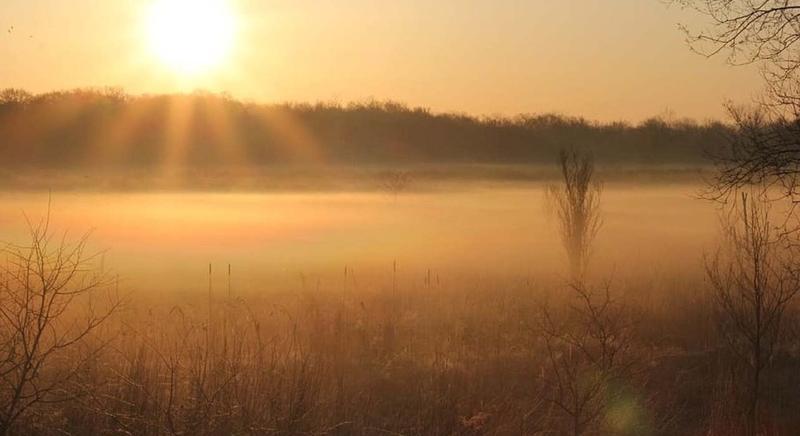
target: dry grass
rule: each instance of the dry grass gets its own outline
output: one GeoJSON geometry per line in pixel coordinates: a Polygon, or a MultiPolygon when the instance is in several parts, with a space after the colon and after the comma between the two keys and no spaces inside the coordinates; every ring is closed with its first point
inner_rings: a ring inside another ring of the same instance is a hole
{"type": "MultiPolygon", "coordinates": [[[[543,300],[566,321],[574,304],[563,282],[551,281],[532,286],[510,277],[506,280],[449,282],[445,285],[402,286],[395,296],[377,284],[360,284],[359,289],[307,289],[295,292],[271,291],[259,294],[214,300],[211,321],[204,297],[191,302],[169,296],[154,300],[130,298],[128,305],[91,340],[112,342],[72,384],[75,400],[35,406],[16,423],[14,434],[134,434],[138,435],[321,434],[475,435],[480,434],[566,434],[569,428],[551,399],[553,361],[548,356],[548,343],[538,324],[543,300]]],[[[703,283],[687,277],[690,288],[668,289],[671,307],[646,303],[647,299],[626,298],[624,308],[629,325],[625,354],[636,357],[636,368],[592,381],[603,384],[601,394],[594,399],[599,414],[580,434],[730,434],[726,397],[731,391],[712,341],[698,339],[715,336],[713,323],[695,323],[710,314],[694,301],[703,283]]],[[[776,364],[775,378],[768,381],[765,419],[778,434],[786,434],[799,423],[790,410],[799,398],[788,386],[798,386],[797,357],[787,353],[776,364]]],[[[647,285],[645,280],[610,285],[609,291],[647,285]]]]}
{"type": "MultiPolygon", "coordinates": [[[[125,301],[75,345],[61,349],[32,380],[33,386],[58,386],[47,399],[34,402],[12,423],[7,433],[27,435],[560,435],[740,435],[743,392],[715,316],[718,312],[698,255],[657,265],[635,258],[611,272],[598,261],[578,283],[544,272],[521,275],[501,272],[502,258],[480,270],[465,265],[459,270],[405,269],[388,264],[383,275],[354,275],[351,265],[333,277],[301,274],[299,281],[249,283],[230,292],[226,289],[197,289],[188,294],[175,290],[175,278],[163,289],[116,290],[117,281],[98,282],[125,301]],[[73,368],[68,379],[61,378],[65,368],[73,368]]],[[[762,383],[759,420],[764,435],[791,435],[800,423],[794,410],[800,399],[800,326],[797,300],[785,311],[786,336],[770,359],[762,383]]],[[[97,310],[96,301],[86,297],[69,303],[48,334],[63,332],[64,320],[77,320],[97,310]]],[[[0,341],[0,362],[13,362],[14,353],[0,341]]],[[[0,308],[8,309],[8,285],[0,289],[0,308]]],[[[93,277],[97,264],[81,263],[81,272],[93,277]]],[[[46,251],[41,272],[49,272],[46,251]]]]}

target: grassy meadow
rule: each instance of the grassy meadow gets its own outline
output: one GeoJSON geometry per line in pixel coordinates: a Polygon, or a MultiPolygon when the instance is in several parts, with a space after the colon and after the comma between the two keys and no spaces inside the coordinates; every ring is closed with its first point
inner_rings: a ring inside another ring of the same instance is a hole
{"type": "MultiPolygon", "coordinates": [[[[42,277],[43,289],[63,282],[65,290],[51,302],[64,308],[38,339],[45,354],[15,406],[4,393],[1,415],[21,411],[5,432],[15,434],[258,435],[552,435],[569,434],[658,435],[728,435],[738,428],[737,404],[743,401],[735,369],[722,341],[705,265],[720,243],[720,206],[697,198],[703,188],[701,179],[653,174],[651,183],[608,176],[600,198],[602,223],[592,246],[587,276],[578,287],[569,277],[568,262],[546,187],[560,180],[414,182],[398,193],[380,189],[379,184],[358,190],[204,192],[154,191],[149,192],[64,190],[48,194],[31,189],[0,194],[5,240],[28,258],[8,256],[4,272],[6,295],[21,297],[14,283],[42,277]],[[82,243],[80,230],[92,229],[89,239],[82,243]],[[32,238],[43,249],[28,252],[32,238]],[[90,292],[71,294],[86,283],[90,292]],[[49,214],[49,228],[39,227],[49,214]]],[[[763,382],[762,421],[772,434],[789,434],[799,424],[792,405],[800,401],[796,325],[788,322],[787,340],[763,382]]],[[[6,361],[5,381],[21,375],[6,361]]],[[[7,325],[23,325],[24,318],[6,318],[7,325]]],[[[28,330],[19,339],[25,348],[28,330]]]]}

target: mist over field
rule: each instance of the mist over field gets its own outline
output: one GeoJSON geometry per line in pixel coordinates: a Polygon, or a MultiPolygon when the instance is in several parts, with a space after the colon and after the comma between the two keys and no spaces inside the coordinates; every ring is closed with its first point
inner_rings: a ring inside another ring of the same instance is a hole
{"type": "MultiPolygon", "coordinates": [[[[737,126],[657,117],[640,123],[599,123],[556,115],[485,118],[433,113],[392,103],[292,105],[257,105],[210,94],[131,96],[116,90],[80,90],[37,95],[6,89],[0,102],[0,151],[8,164],[0,172],[0,226],[7,255],[3,289],[14,304],[7,310],[9,345],[45,330],[44,351],[23,355],[23,365],[48,365],[34,376],[21,374],[15,357],[8,355],[8,383],[23,389],[7,399],[8,413],[26,413],[5,427],[9,433],[53,434],[58,429],[85,434],[444,434],[706,434],[704,429],[734,429],[723,400],[737,405],[741,394],[721,370],[733,359],[719,342],[726,328],[720,323],[718,263],[734,233],[726,226],[738,211],[730,197],[715,197],[713,184],[737,126]],[[56,309],[36,310],[38,297],[56,309]],[[27,325],[25,313],[44,319],[27,325]],[[32,381],[52,383],[44,390],[32,381]]],[[[797,393],[794,348],[787,348],[766,382],[770,426],[791,428],[797,393]]],[[[785,335],[796,335],[795,304],[785,299],[785,335]]],[[[770,217],[786,213],[778,204],[770,217]]]]}
{"type": "MultiPolygon", "coordinates": [[[[430,268],[449,278],[473,274],[494,277],[567,276],[557,226],[545,199],[546,182],[486,185],[451,183],[448,188],[404,193],[396,197],[383,191],[326,191],[210,192],[52,192],[51,212],[60,226],[76,231],[92,229],[92,247],[109,250],[104,255],[106,265],[125,272],[126,283],[189,290],[204,289],[207,278],[205,272],[209,261],[222,271],[230,263],[235,269],[234,280],[239,290],[258,291],[266,283],[293,284],[301,275],[326,277],[323,284],[339,283],[342,268],[349,266],[365,278],[385,275],[396,260],[404,277],[412,284],[420,281],[430,268]]],[[[622,266],[634,262],[646,269],[684,268],[700,271],[702,250],[709,250],[716,233],[716,206],[695,198],[701,188],[696,184],[650,184],[644,187],[617,182],[606,186],[603,231],[597,242],[597,269],[625,275],[633,274],[622,266]]],[[[2,216],[8,239],[24,243],[27,233],[22,211],[35,218],[46,214],[48,193],[26,191],[2,193],[2,216]]]]}
{"type": "MultiPolygon", "coordinates": [[[[0,147],[8,165],[0,173],[0,224],[9,259],[6,290],[27,312],[31,276],[43,280],[40,293],[60,309],[44,323],[65,332],[47,341],[47,353],[30,357],[54,368],[35,376],[59,388],[29,395],[53,398],[54,406],[37,406],[37,416],[47,416],[43,429],[20,421],[13,427],[44,435],[57,428],[149,434],[381,434],[536,434],[541,431],[616,434],[700,434],[702,428],[728,426],[715,405],[718,379],[714,296],[708,289],[709,263],[727,239],[720,224],[733,210],[723,202],[709,200],[718,165],[710,158],[726,151],[735,126],[657,118],[637,124],[604,124],[556,115],[485,118],[433,113],[392,103],[257,106],[210,94],[131,96],[116,90],[80,90],[37,95],[7,89],[0,104],[0,147]],[[569,241],[576,228],[582,233],[579,251],[569,241]],[[77,359],[74,368],[48,359],[77,359]],[[685,406],[693,400],[707,405],[699,409],[685,406]],[[87,320],[65,324],[61,317],[87,320]]],[[[776,387],[770,389],[775,423],[790,426],[791,417],[782,407],[797,398],[776,387]]],[[[779,370],[787,386],[797,381],[786,366],[779,370]]]]}

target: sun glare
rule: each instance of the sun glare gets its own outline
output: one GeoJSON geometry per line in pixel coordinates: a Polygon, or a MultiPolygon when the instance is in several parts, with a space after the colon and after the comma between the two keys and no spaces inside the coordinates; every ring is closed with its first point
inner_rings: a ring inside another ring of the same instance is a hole
{"type": "Polygon", "coordinates": [[[233,45],[236,28],[234,13],[226,0],[157,0],[150,8],[147,24],[147,30],[150,46],[161,62],[177,72],[184,74],[196,74],[201,73],[221,64],[229,54],[233,45]]]}

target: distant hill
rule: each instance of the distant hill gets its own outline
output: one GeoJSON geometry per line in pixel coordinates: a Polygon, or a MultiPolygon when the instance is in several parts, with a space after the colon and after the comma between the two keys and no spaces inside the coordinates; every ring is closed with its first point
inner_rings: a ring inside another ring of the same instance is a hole
{"type": "Polygon", "coordinates": [[[198,168],[249,165],[324,163],[343,165],[381,164],[394,165],[421,164],[551,164],[562,147],[582,147],[592,151],[600,163],[646,165],[702,165],[706,151],[723,147],[731,130],[725,124],[651,119],[636,125],[621,123],[595,123],[583,119],[553,115],[523,115],[512,118],[478,118],[451,113],[440,114],[391,102],[372,102],[347,104],[257,104],[238,101],[223,95],[205,93],[133,96],[116,89],[63,91],[36,95],[10,88],[0,93],[0,155],[5,164],[41,168],[133,167],[146,169],[166,163],[198,168]]]}

